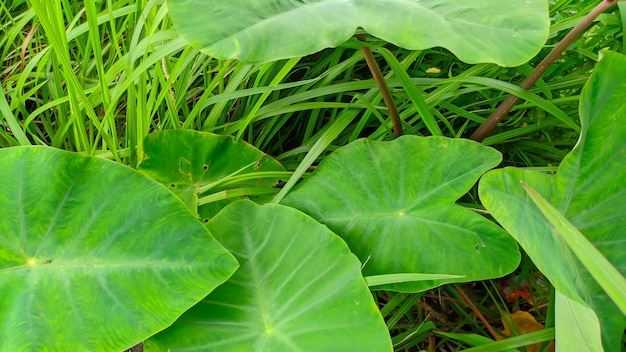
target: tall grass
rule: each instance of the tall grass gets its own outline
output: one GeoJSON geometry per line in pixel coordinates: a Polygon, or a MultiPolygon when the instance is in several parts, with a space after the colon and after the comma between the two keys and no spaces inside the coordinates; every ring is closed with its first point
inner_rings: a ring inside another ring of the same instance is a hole
{"type": "MultiPolygon", "coordinates": [[[[107,157],[134,165],[144,137],[150,132],[165,129],[188,128],[238,136],[296,166],[305,154],[339,116],[349,111],[356,114],[352,123],[347,124],[331,143],[338,146],[360,137],[390,139],[391,124],[358,48],[361,42],[352,41],[335,50],[325,50],[309,57],[256,65],[214,59],[199,53],[185,44],[171,26],[163,0],[109,0],[96,2],[32,0],[26,3],[17,1],[3,3],[0,8],[2,36],[0,40],[2,58],[0,108],[3,116],[0,142],[2,146],[40,144],[107,157]]],[[[463,137],[477,127],[510,91],[523,95],[527,102],[517,106],[497,134],[484,141],[510,153],[506,158],[515,165],[544,166],[558,161],[575,141],[577,122],[577,95],[593,67],[598,46],[619,49],[619,41],[607,35],[616,33],[621,19],[614,13],[600,17],[601,23],[587,33],[529,94],[515,87],[531,70],[530,64],[514,68],[502,68],[491,65],[466,65],[444,50],[436,49],[414,52],[398,49],[372,38],[371,45],[389,79],[407,133],[420,135],[441,134],[454,137],[463,137]]],[[[552,8],[554,22],[547,50],[592,7],[592,2],[584,6],[567,1],[558,1],[552,8]]]]}

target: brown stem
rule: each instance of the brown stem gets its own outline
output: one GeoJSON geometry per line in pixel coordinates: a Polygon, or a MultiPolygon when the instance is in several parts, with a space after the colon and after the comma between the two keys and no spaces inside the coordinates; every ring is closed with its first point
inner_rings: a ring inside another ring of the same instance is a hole
{"type": "MultiPolygon", "coordinates": [[[[604,0],[593,9],[589,14],[584,17],[582,21],[571,30],[558,44],[539,64],[521,84],[520,87],[527,90],[534,85],[537,81],[575,39],[580,36],[585,29],[601,14],[609,7],[619,0],[604,0]]],[[[481,142],[493,133],[497,125],[512,108],[520,97],[510,94],[489,117],[469,138],[481,142]]]]}
{"type": "Polygon", "coordinates": [[[483,323],[489,332],[495,340],[501,340],[502,338],[500,334],[496,333],[492,326],[489,323],[467,295],[460,289],[457,285],[453,284],[453,287],[459,294],[468,305],[472,311],[476,314],[477,318],[483,323]]]}
{"type": "MultiPolygon", "coordinates": [[[[384,101],[387,107],[392,121],[395,138],[399,137],[403,135],[403,130],[397,107],[379,66],[375,60],[371,50],[366,46],[362,46],[361,49],[367,64],[375,80],[382,95],[384,101]]],[[[357,39],[363,42],[368,42],[363,34],[357,34],[357,39]]]]}

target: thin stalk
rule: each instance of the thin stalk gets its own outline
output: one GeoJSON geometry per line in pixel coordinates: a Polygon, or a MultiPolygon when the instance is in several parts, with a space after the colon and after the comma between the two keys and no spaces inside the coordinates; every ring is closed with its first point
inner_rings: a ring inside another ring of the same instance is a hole
{"type": "MultiPolygon", "coordinates": [[[[585,29],[601,14],[619,0],[605,0],[600,3],[573,28],[559,43],[539,64],[521,84],[520,87],[527,90],[533,86],[537,81],[575,39],[580,36],[585,29]]],[[[509,95],[488,118],[469,138],[481,142],[493,133],[497,125],[512,108],[519,99],[519,97],[514,95],[509,95]]]]}
{"type": "Polygon", "coordinates": [[[452,286],[463,299],[465,302],[476,315],[476,316],[485,326],[489,332],[495,340],[501,340],[502,338],[500,334],[496,333],[492,326],[489,323],[477,307],[473,303],[471,300],[457,285],[453,284],[452,286]]]}
{"type": "MultiPolygon", "coordinates": [[[[372,52],[370,48],[366,46],[362,46],[361,49],[367,64],[375,80],[382,95],[384,101],[387,107],[393,124],[394,134],[396,138],[403,135],[403,130],[397,107],[379,66],[375,60],[372,52]]],[[[368,42],[363,34],[357,34],[357,39],[363,42],[368,42]]]]}

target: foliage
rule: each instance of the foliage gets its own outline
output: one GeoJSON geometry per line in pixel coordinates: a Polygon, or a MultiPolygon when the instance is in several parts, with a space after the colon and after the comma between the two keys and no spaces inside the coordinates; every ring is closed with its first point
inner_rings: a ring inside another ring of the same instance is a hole
{"type": "MultiPolygon", "coordinates": [[[[583,131],[576,146],[561,163],[555,176],[532,171],[508,168],[488,172],[481,180],[480,195],[487,209],[522,246],[537,266],[564,297],[592,307],[600,319],[606,351],[617,350],[626,324],[626,312],[617,308],[625,306],[624,295],[610,298],[603,283],[591,275],[592,269],[583,265],[586,257],[592,258],[593,252],[588,250],[574,253],[567,244],[566,231],[553,223],[531,199],[519,182],[522,181],[544,198],[578,228],[593,245],[621,274],[617,273],[606,281],[625,284],[626,265],[619,244],[624,241],[622,231],[626,224],[624,203],[622,196],[626,190],[624,183],[620,181],[626,179],[626,127],[618,120],[626,111],[623,103],[626,96],[626,57],[612,52],[604,52],[594,74],[584,89],[581,99],[581,119],[583,131]]],[[[563,324],[571,326],[571,321],[556,320],[557,330],[563,324]]],[[[574,243],[583,243],[581,238],[574,243]]]]}
{"type": "MultiPolygon", "coordinates": [[[[495,12],[484,8],[494,4],[478,0],[463,5],[483,9],[470,19],[445,7],[432,10],[465,29],[442,37],[443,27],[426,26],[397,30],[388,38],[365,18],[344,17],[336,25],[351,32],[343,39],[335,36],[336,49],[285,54],[294,58],[252,65],[206,56],[187,44],[173,28],[163,0],[114,0],[83,2],[33,0],[0,2],[0,80],[0,147],[40,144],[115,160],[133,167],[163,183],[161,187],[137,172],[103,160],[39,148],[0,150],[6,155],[34,153],[21,162],[36,178],[17,177],[16,158],[2,159],[9,180],[31,185],[23,194],[31,201],[27,215],[48,218],[57,211],[40,206],[41,201],[63,194],[60,167],[43,174],[55,156],[93,166],[77,202],[58,212],[77,226],[86,218],[73,215],[100,207],[107,198],[121,211],[93,222],[93,226],[136,214],[158,193],[170,205],[154,210],[154,225],[166,232],[145,242],[162,249],[167,238],[199,237],[182,250],[177,244],[170,247],[186,270],[176,273],[186,299],[174,302],[155,288],[155,270],[147,271],[149,254],[137,259],[145,272],[124,279],[116,296],[81,294],[106,290],[96,264],[79,267],[92,277],[86,291],[64,287],[71,294],[38,296],[47,286],[29,286],[11,276],[1,275],[0,288],[9,281],[19,300],[6,300],[13,316],[23,314],[23,303],[66,297],[58,306],[92,301],[99,310],[76,310],[84,315],[108,314],[86,323],[108,319],[105,334],[88,339],[109,349],[124,349],[165,327],[186,310],[178,322],[145,342],[148,350],[184,345],[185,337],[195,336],[190,349],[212,341],[215,330],[199,328],[197,324],[211,323],[235,337],[234,326],[241,326],[243,346],[290,342],[292,347],[307,347],[312,338],[321,345],[332,332],[337,343],[363,342],[366,347],[443,349],[504,350],[553,339],[556,331],[558,340],[580,344],[579,335],[587,339],[589,348],[599,348],[600,332],[587,300],[577,301],[558,292],[549,307],[556,307],[556,316],[539,308],[547,295],[540,286],[542,277],[524,252],[519,270],[509,278],[512,292],[520,292],[523,281],[531,291],[509,306],[499,289],[502,280],[438,287],[435,291],[410,292],[373,291],[373,301],[365,286],[382,283],[422,290],[449,282],[463,282],[472,278],[443,274],[458,273],[457,259],[441,250],[444,246],[425,239],[416,249],[428,247],[428,263],[449,264],[434,275],[407,266],[414,272],[361,277],[359,265],[367,272],[373,263],[361,252],[357,261],[341,238],[316,221],[285,204],[324,197],[309,186],[328,177],[338,184],[355,173],[344,167],[344,177],[332,178],[346,163],[368,177],[375,192],[342,192],[359,188],[347,181],[334,196],[339,201],[349,200],[369,211],[354,194],[385,200],[369,202],[373,209],[388,209],[392,203],[383,188],[417,190],[415,181],[446,185],[446,175],[483,156],[487,161],[454,192],[435,192],[449,197],[438,206],[471,215],[503,240],[502,253],[490,251],[479,279],[508,273],[520,259],[511,237],[467,208],[486,214],[471,183],[496,163],[495,151],[462,140],[439,137],[405,137],[393,142],[375,142],[392,139],[390,118],[357,48],[367,44],[378,58],[407,134],[459,137],[482,122],[510,92],[527,100],[514,108],[512,116],[483,142],[501,151],[504,164],[554,172],[578,138],[578,94],[595,66],[597,48],[607,47],[620,52],[620,18],[615,11],[600,16],[594,27],[578,40],[530,91],[516,87],[549,48],[594,7],[594,2],[551,1],[549,39],[542,52],[528,63],[509,69],[490,64],[471,65],[458,60],[520,64],[538,51],[546,35],[547,17],[521,16],[510,8],[495,12]],[[498,340],[489,324],[521,304],[531,304],[536,317],[546,321],[546,330],[498,340]],[[489,25],[489,18],[519,25],[529,45],[519,52],[511,50],[510,38],[482,31],[470,38],[505,39],[506,45],[491,43],[488,48],[467,39],[474,25],[489,25]],[[476,158],[463,158],[436,148],[413,155],[402,154],[404,148],[427,145],[426,141],[439,141],[454,148],[475,148],[476,158]],[[187,280],[197,267],[209,265],[205,251],[213,246],[223,253],[224,271],[187,280]],[[430,160],[439,177],[423,176],[430,167],[407,172],[391,160],[396,153],[419,162],[430,160]],[[119,322],[121,306],[129,301],[138,320],[161,304],[142,329],[125,329],[131,319],[119,322]],[[237,258],[241,267],[223,284],[234,268],[234,262],[194,219],[189,210],[206,223],[212,234],[237,258]],[[577,337],[562,327],[565,319],[586,319],[577,337]],[[361,302],[355,312],[365,322],[357,328],[346,296],[351,293],[361,302]],[[347,39],[360,24],[372,36],[367,43],[347,39]],[[322,323],[345,318],[346,324],[322,332],[322,323]],[[346,152],[364,150],[365,145],[380,152],[345,158],[346,152]],[[408,37],[424,50],[404,50],[386,42],[409,46],[408,37]],[[389,177],[375,177],[372,160],[389,167],[377,169],[389,177]],[[183,128],[214,132],[220,135],[187,131],[158,131],[183,128]],[[110,299],[141,293],[144,300],[110,299]],[[454,54],[430,45],[450,43],[454,54]],[[186,207],[167,191],[168,187],[184,199],[186,207]],[[432,32],[433,42],[414,31],[432,32]],[[268,170],[254,170],[257,160],[268,170]],[[110,189],[128,189],[121,196],[110,189]],[[445,167],[448,158],[457,162],[445,167]]],[[[74,280],[68,266],[50,256],[28,268],[28,255],[9,255],[19,244],[6,247],[5,228],[14,231],[15,211],[12,186],[1,191],[0,271],[26,273],[40,282],[74,280]]],[[[93,245],[109,243],[126,256],[151,250],[134,232],[118,243],[99,233],[93,245]]],[[[73,325],[63,332],[44,326],[30,330],[28,325],[19,325],[28,334],[54,334],[61,345],[65,338],[75,338],[73,325]]],[[[29,246],[45,249],[62,248],[62,244],[27,236],[29,246]]],[[[43,224],[55,238],[81,238],[63,227],[43,224]]],[[[616,77],[613,66],[594,71],[594,87],[604,86],[599,77],[616,77]]],[[[62,253],[72,259],[87,254],[77,245],[62,253]]],[[[257,40],[249,47],[272,51],[272,41],[257,40]]],[[[19,336],[0,323],[3,343],[19,336]]],[[[451,246],[476,252],[475,242],[460,241],[451,246]]],[[[597,101],[596,91],[588,86],[582,104],[597,101]]],[[[372,1],[343,2],[371,11],[372,1]]],[[[545,1],[532,2],[532,10],[545,15],[545,1]]],[[[549,280],[573,280],[566,276],[546,270],[549,280]]],[[[169,3],[173,21],[177,16],[173,0],[169,3]]],[[[571,253],[561,243],[555,253],[571,253]]],[[[197,10],[183,20],[202,17],[197,10]]],[[[588,276],[585,282],[603,294],[588,276]]],[[[410,1],[430,8],[433,2],[410,1]]],[[[298,42],[320,44],[300,36],[298,42]]],[[[597,142],[610,151],[609,140],[597,142]]],[[[616,336],[604,331],[604,342],[616,336]]],[[[410,259],[406,251],[397,260],[410,259]]],[[[305,29],[321,27],[319,21],[305,29]]],[[[619,184],[611,178],[604,185],[619,184]]],[[[580,271],[586,272],[570,254],[580,271]]]]}
{"type": "Polygon", "coordinates": [[[180,349],[197,351],[214,350],[242,351],[249,350],[275,350],[306,351],[327,349],[387,351],[393,348],[383,320],[360,273],[360,263],[342,240],[325,227],[295,209],[275,204],[257,205],[249,201],[239,201],[228,206],[208,223],[207,227],[225,247],[235,255],[242,266],[231,279],[186,313],[170,328],[147,341],[146,350],[166,351],[180,349]]]}
{"type": "MultiPolygon", "coordinates": [[[[358,140],[329,156],[309,180],[285,199],[285,204],[306,210],[323,209],[326,213],[310,212],[312,216],[343,236],[365,266],[364,274],[371,275],[409,273],[454,274],[460,278],[395,284],[391,288],[414,291],[421,291],[446,283],[502,276],[514,270],[520,260],[516,244],[494,224],[467,209],[450,204],[473,184],[478,176],[499,162],[500,156],[496,151],[471,141],[438,137],[425,138],[405,136],[395,141],[370,144],[365,140],[358,140]],[[424,246],[438,242],[437,237],[449,243],[440,254],[424,246]],[[383,170],[396,169],[401,173],[391,179],[382,179],[383,170]],[[335,218],[345,222],[349,228],[336,227],[335,218]],[[436,163],[434,155],[449,160],[446,164],[436,163]],[[426,252],[414,258],[421,243],[426,252]],[[451,255],[454,261],[441,261],[442,256],[451,255]],[[371,183],[380,186],[372,191],[366,187],[371,183]],[[462,159],[467,168],[457,168],[462,159]],[[366,246],[360,243],[361,239],[370,241],[366,246]],[[393,239],[394,232],[403,236],[393,239]],[[333,200],[346,203],[332,204],[333,200]]],[[[310,350],[314,341],[319,346],[355,345],[354,339],[365,342],[364,346],[386,345],[380,330],[369,332],[352,324],[340,323],[342,319],[368,321],[354,316],[357,308],[375,304],[369,295],[354,304],[354,289],[345,287],[345,272],[334,270],[340,257],[319,240],[309,243],[315,236],[313,221],[308,225],[302,224],[304,214],[281,207],[263,207],[259,216],[255,207],[246,203],[232,203],[209,222],[208,226],[237,257],[244,267],[233,279],[233,287],[227,284],[182,318],[172,329],[156,336],[147,348],[200,350],[204,348],[236,350],[251,345],[271,349],[310,350]],[[302,286],[307,287],[306,296],[313,301],[291,304],[293,299],[305,295],[302,286]],[[298,317],[312,308],[316,318],[298,317]],[[327,340],[330,332],[320,326],[331,326],[335,336],[327,340]],[[325,248],[320,254],[311,248],[325,248]],[[247,327],[245,332],[232,326],[247,327]],[[328,308],[333,315],[322,314],[328,308]],[[308,322],[301,327],[297,321],[308,322]],[[237,291],[242,297],[232,297],[237,291]],[[213,328],[193,328],[206,325],[213,328]],[[320,297],[313,294],[321,290],[320,297]]],[[[170,147],[152,151],[149,156],[164,168],[162,174],[188,178],[189,170],[205,173],[205,165],[223,156],[223,149],[210,147],[225,142],[223,136],[167,131],[159,134],[160,140],[169,141],[171,135],[188,138],[177,143],[185,147],[201,137],[205,151],[175,157],[166,162],[170,147]]],[[[229,173],[230,162],[211,164],[208,171],[224,175],[229,173]]],[[[242,155],[250,147],[226,141],[232,155],[242,155]]],[[[177,177],[168,176],[166,184],[177,177]]]]}
{"type": "Polygon", "coordinates": [[[6,181],[0,193],[0,205],[3,216],[0,222],[0,292],[3,298],[0,304],[0,344],[1,350],[65,350],[70,347],[86,350],[121,350],[129,347],[170,325],[177,317],[230,277],[237,267],[234,257],[221,247],[175,196],[157,183],[126,167],[109,161],[39,146],[0,149],[0,177],[6,181]]]}
{"type": "Polygon", "coordinates": [[[520,65],[537,53],[548,34],[547,2],[539,0],[517,0],[504,3],[484,0],[461,3],[450,1],[433,2],[425,0],[385,1],[370,0],[326,1],[319,0],[302,2],[286,0],[225,0],[208,2],[199,0],[168,0],[169,11],[179,31],[188,42],[213,56],[224,59],[235,58],[247,62],[255,63],[308,55],[328,47],[336,47],[350,38],[358,27],[363,28],[367,33],[404,48],[422,50],[438,46],[447,48],[462,60],[470,63],[491,62],[507,66],[520,65]]]}
{"type": "Polygon", "coordinates": [[[339,149],[324,159],[315,172],[281,202],[303,211],[327,226],[345,240],[364,265],[363,275],[375,275],[399,273],[420,273],[460,275],[465,278],[389,285],[382,288],[412,292],[424,291],[447,282],[473,281],[506,275],[518,267],[520,256],[516,243],[497,225],[478,214],[453,203],[469,190],[483,173],[499,164],[502,158],[497,151],[469,140],[440,137],[403,136],[393,141],[385,142],[359,140],[339,149]]]}
{"type": "Polygon", "coordinates": [[[185,130],[172,130],[153,133],[146,137],[139,169],[154,179],[164,184],[184,201],[194,214],[200,213],[205,223],[233,200],[252,197],[257,203],[271,200],[271,195],[278,192],[276,186],[281,177],[286,177],[290,175],[277,161],[243,141],[234,141],[233,137],[185,130]],[[200,193],[203,197],[198,199],[200,193]]]}

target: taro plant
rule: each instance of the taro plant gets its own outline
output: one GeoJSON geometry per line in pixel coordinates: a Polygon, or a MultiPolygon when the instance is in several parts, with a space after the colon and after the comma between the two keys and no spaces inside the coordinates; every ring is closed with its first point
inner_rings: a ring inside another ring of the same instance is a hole
{"type": "Polygon", "coordinates": [[[160,184],[125,166],[105,160],[39,146],[0,149],[0,176],[5,182],[0,193],[0,314],[0,349],[4,351],[77,349],[89,351],[120,350],[127,348],[167,327],[181,314],[230,277],[238,265],[233,256],[214,240],[210,233],[201,225],[177,197],[160,184]]]}
{"type": "Polygon", "coordinates": [[[258,203],[270,201],[277,190],[276,186],[281,178],[287,178],[292,174],[286,171],[280,163],[264,153],[242,141],[235,142],[232,136],[201,133],[185,130],[171,130],[151,134],[145,138],[140,169],[149,176],[165,185],[185,202],[190,210],[195,213],[199,210],[202,221],[206,222],[227,204],[237,199],[252,198],[258,203]]]}
{"type": "Polygon", "coordinates": [[[369,34],[408,49],[420,50],[437,46],[445,47],[455,53],[461,60],[472,63],[483,62],[492,62],[504,65],[521,65],[539,51],[548,34],[547,1],[519,0],[505,2],[482,0],[468,1],[460,4],[454,1],[440,1],[436,2],[421,0],[389,1],[362,0],[332,1],[317,0],[297,2],[285,0],[274,1],[262,0],[219,0],[210,2],[197,0],[168,0],[168,6],[170,15],[181,35],[190,43],[210,55],[221,58],[234,58],[245,62],[256,63],[307,55],[323,49],[340,45],[354,35],[355,30],[359,27],[369,34]]]}
{"type": "MultiPolygon", "coordinates": [[[[413,292],[421,291],[450,282],[462,282],[502,276],[514,270],[519,263],[520,255],[515,241],[493,222],[453,202],[472,187],[480,175],[500,162],[500,153],[473,141],[440,137],[403,136],[391,142],[375,142],[362,139],[339,149],[325,159],[314,173],[283,200],[282,205],[270,204],[259,206],[245,200],[230,204],[208,221],[207,226],[216,239],[235,255],[241,267],[229,281],[188,311],[168,329],[146,342],[147,350],[241,350],[250,349],[274,350],[361,349],[379,351],[391,349],[389,335],[369,293],[363,275],[371,286],[413,292]],[[393,178],[385,170],[397,170],[393,178]]],[[[203,174],[226,175],[222,178],[205,178],[203,183],[228,183],[230,163],[241,163],[245,168],[233,167],[259,186],[266,171],[255,172],[252,167],[270,161],[261,152],[248,159],[242,156],[251,147],[223,136],[193,131],[164,131],[149,137],[158,148],[152,148],[140,166],[149,165],[150,173],[168,177],[165,186],[175,178],[187,179],[196,170],[201,181],[203,174]],[[241,155],[237,160],[221,163],[221,159],[230,160],[213,147],[226,139],[233,155],[241,155]],[[179,143],[167,143],[177,137],[179,143]],[[177,148],[181,143],[190,148],[177,148]]],[[[210,205],[196,202],[200,215],[210,205]]],[[[200,193],[201,184],[193,189],[200,193]]]]}
{"type": "MultiPolygon", "coordinates": [[[[459,267],[469,269],[460,278],[392,284],[384,287],[397,290],[419,291],[448,282],[477,279],[473,275],[496,276],[511,269],[502,259],[511,257],[512,248],[496,228],[481,217],[452,204],[473,184],[471,175],[480,176],[490,159],[490,152],[458,140],[416,137],[392,142],[357,141],[337,151],[322,162],[316,172],[299,187],[284,198],[292,186],[323,148],[318,148],[301,166],[274,201],[300,209],[326,225],[345,240],[364,265],[363,272],[370,275],[427,272],[442,274],[460,274],[459,267]],[[441,266],[444,256],[435,249],[421,248],[439,240],[448,241],[450,246],[443,246],[451,261],[458,261],[456,267],[441,266]],[[482,261],[503,264],[491,271],[489,263],[485,266],[482,261]],[[466,159],[460,160],[464,150],[466,159]]],[[[477,1],[465,4],[471,11],[458,4],[411,1],[403,3],[400,10],[392,2],[354,1],[341,3],[323,2],[300,3],[256,1],[220,2],[183,1],[169,0],[171,16],[185,38],[208,54],[223,58],[235,58],[251,62],[259,62],[308,54],[326,47],[339,45],[353,35],[355,27],[361,27],[367,33],[397,45],[413,49],[422,49],[436,45],[444,46],[467,62],[488,61],[506,65],[524,62],[535,49],[533,39],[541,39],[541,21],[530,24],[517,22],[545,18],[532,16],[510,16],[508,10],[542,12],[545,2],[534,2],[500,4],[502,11],[496,10],[497,4],[477,1]],[[466,37],[457,42],[454,34],[460,32],[458,25],[467,33],[476,28],[486,29],[503,22],[503,18],[512,21],[504,28],[513,28],[511,32],[497,30],[482,32],[473,38],[482,38],[479,44],[466,37]],[[511,41],[511,49],[509,58],[497,52],[503,45],[481,45],[493,39],[511,41]],[[202,11],[204,18],[194,21],[193,11],[202,11]],[[311,27],[319,28],[309,41],[307,31],[311,27]],[[531,46],[517,45],[517,39],[526,40],[531,46]],[[393,22],[380,20],[391,14],[395,17],[393,22]],[[415,31],[408,30],[412,23],[421,23],[415,31]],[[473,16],[488,9],[482,16],[473,16]]],[[[419,113],[433,135],[441,133],[418,93],[411,95],[419,113]]],[[[207,316],[193,315],[195,320],[181,319],[189,326],[217,318],[210,311],[207,316]]],[[[365,49],[368,64],[379,82],[381,76],[365,49]]],[[[615,335],[611,331],[604,338],[605,345],[613,347],[615,335]]],[[[393,121],[396,136],[401,135],[401,122],[393,121]]],[[[394,61],[382,47],[378,50],[389,62],[394,61]]],[[[415,88],[405,78],[405,89],[415,92],[415,88]]],[[[252,123],[255,117],[251,114],[245,123],[252,123]]],[[[212,335],[212,328],[207,328],[204,335],[212,335]]],[[[387,104],[392,121],[393,107],[387,104]]],[[[385,95],[385,85],[380,83],[381,89],[385,95]]],[[[568,321],[562,317],[561,325],[568,321]]]]}
{"type": "Polygon", "coordinates": [[[626,261],[623,253],[626,223],[626,183],[626,127],[622,120],[626,113],[626,57],[613,52],[604,51],[595,72],[584,88],[580,102],[581,134],[577,145],[562,162],[554,175],[514,168],[507,168],[490,171],[481,178],[479,191],[481,199],[489,211],[520,244],[556,289],[556,325],[557,345],[561,344],[562,350],[599,350],[600,338],[606,351],[619,351],[626,322],[626,261]]]}
{"type": "MultiPolygon", "coordinates": [[[[332,123],[293,174],[269,156],[234,137],[191,131],[166,131],[147,136],[140,151],[139,172],[108,161],[40,147],[1,149],[0,171],[9,184],[0,191],[0,272],[0,291],[7,299],[0,302],[0,345],[3,350],[48,349],[120,350],[146,339],[145,350],[163,351],[248,350],[392,350],[391,338],[369,288],[417,292],[444,284],[498,277],[511,272],[519,263],[518,241],[534,260],[542,261],[523,225],[506,219],[520,215],[511,208],[497,207],[497,177],[489,176],[480,187],[486,203],[512,237],[494,223],[454,203],[473,186],[479,177],[502,161],[499,152],[473,141],[440,137],[439,125],[405,72],[396,72],[433,137],[405,136],[386,143],[360,139],[328,155],[313,174],[291,190],[338,132],[336,127],[351,122],[349,111],[332,123]]],[[[385,47],[349,39],[356,30],[414,50],[443,45],[467,62],[490,62],[506,65],[522,64],[538,51],[547,35],[546,1],[438,1],[341,1],[168,1],[172,21],[187,40],[213,56],[258,62],[294,57],[337,45],[372,48],[393,66],[398,63],[385,47]]],[[[612,302],[619,308],[620,277],[612,274],[618,285],[606,285],[607,277],[599,277],[600,288],[588,277],[599,270],[579,263],[557,237],[549,238],[555,256],[543,266],[549,279],[558,281],[557,315],[561,337],[564,317],[599,316],[605,346],[612,348],[624,320],[610,314],[601,303],[612,302]]],[[[525,180],[579,228],[596,246],[605,240],[586,230],[593,227],[614,234],[607,243],[621,241],[615,230],[624,216],[618,207],[606,207],[609,222],[577,217],[582,203],[597,194],[564,200],[550,192],[551,181],[536,182],[525,180]]],[[[555,194],[565,189],[574,195],[579,180],[566,171],[584,164],[597,151],[604,124],[589,124],[584,130],[580,145],[589,141],[590,151],[575,150],[554,182],[555,194]]],[[[611,63],[599,67],[581,107],[609,95],[592,88],[606,85],[624,95],[622,71],[614,69],[624,58],[608,53],[611,63]]],[[[621,172],[608,174],[584,173],[585,178],[622,193],[621,172]]],[[[609,165],[623,165],[623,146],[617,141],[624,133],[611,132],[609,165]]],[[[619,272],[624,273],[623,261],[609,248],[600,251],[619,272]]],[[[532,208],[532,219],[544,230],[551,230],[548,217],[532,208]]],[[[274,82],[279,83],[299,59],[288,59],[274,82]]],[[[596,117],[612,122],[621,112],[608,110],[596,117]]],[[[589,348],[598,348],[599,333],[593,336],[589,348]]],[[[257,117],[251,113],[242,125],[252,125],[257,117]]]]}
{"type": "MultiPolygon", "coordinates": [[[[260,208],[245,201],[230,204],[208,222],[207,226],[243,265],[231,281],[182,316],[172,327],[150,339],[145,346],[154,350],[274,349],[297,350],[322,349],[342,346],[336,335],[345,332],[352,344],[362,344],[366,350],[384,350],[391,347],[383,329],[367,334],[352,323],[340,323],[357,305],[363,308],[372,304],[344,300],[345,289],[336,281],[335,261],[316,249],[336,240],[335,234],[328,236],[313,248],[304,232],[313,234],[318,232],[312,222],[308,231],[299,225],[304,214],[293,210],[298,208],[326,225],[345,240],[358,258],[369,281],[396,290],[421,291],[449,282],[459,282],[502,276],[512,271],[520,261],[516,243],[497,226],[481,216],[454,204],[476,181],[479,175],[501,162],[499,153],[474,142],[437,137],[406,136],[392,142],[371,142],[360,140],[341,149],[324,161],[314,175],[288,197],[284,196],[323,149],[318,146],[273,200],[289,206],[264,205],[260,208]],[[440,250],[424,247],[441,241],[447,244],[440,250]],[[310,267],[322,271],[312,280],[310,267]]],[[[547,34],[546,2],[527,1],[504,5],[491,2],[477,2],[460,6],[452,2],[432,6],[429,2],[412,1],[399,8],[392,2],[357,1],[337,3],[323,1],[307,3],[256,1],[215,2],[191,1],[169,1],[170,14],[182,35],[193,45],[218,58],[234,58],[249,62],[259,62],[300,56],[346,42],[359,26],[370,34],[404,47],[422,49],[438,45],[446,47],[468,62],[488,61],[506,65],[521,64],[537,52],[547,34]],[[414,31],[407,30],[414,21],[425,24],[414,31]],[[481,40],[471,40],[471,31],[480,35],[481,40]],[[319,28],[312,36],[307,33],[312,27],[319,28]],[[515,43],[512,50],[502,43],[515,43]],[[394,15],[394,22],[384,19],[394,15]]],[[[159,142],[158,136],[154,143],[160,148],[145,152],[147,159],[139,167],[152,164],[151,160],[167,160],[175,167],[164,171],[187,179],[189,175],[212,173],[210,143],[197,144],[191,156],[176,147],[178,143],[159,142]]],[[[403,76],[405,89],[413,91],[416,105],[433,134],[442,134],[415,87],[403,76]]],[[[219,137],[189,133],[184,145],[219,137]]],[[[298,59],[289,59],[276,82],[281,81],[298,59]]],[[[243,123],[253,124],[255,117],[252,113],[243,123]]],[[[163,141],[171,139],[166,131],[159,136],[163,141]]],[[[401,129],[395,120],[394,127],[397,136],[401,129]]],[[[379,82],[375,65],[368,62],[379,82]]],[[[199,192],[205,186],[197,185],[192,191],[199,192]]],[[[197,202],[199,214],[206,206],[197,202]]],[[[204,183],[223,182],[207,178],[204,183]]],[[[241,171],[253,164],[242,163],[241,171]]],[[[370,329],[380,324],[371,322],[370,329]]]]}
{"type": "MultiPolygon", "coordinates": [[[[366,61],[380,89],[391,119],[396,137],[402,134],[402,123],[386,83],[361,31],[404,48],[418,50],[439,46],[449,49],[460,59],[468,63],[489,62],[507,66],[522,64],[538,52],[548,33],[547,1],[538,0],[501,2],[485,0],[460,3],[452,1],[434,2],[418,0],[400,2],[368,0],[295,2],[286,0],[275,1],[261,0],[218,1],[170,0],[168,4],[170,14],[182,36],[190,43],[209,55],[224,59],[238,59],[251,64],[287,58],[295,58],[344,43],[357,32],[358,43],[351,42],[361,47],[366,61]]],[[[412,92],[411,96],[421,116],[431,133],[441,135],[441,131],[418,91],[405,74],[398,73],[406,90],[412,92]]],[[[297,63],[297,59],[289,61],[281,72],[283,76],[297,63]]],[[[384,48],[377,48],[388,61],[394,60],[384,48]]],[[[251,123],[255,116],[250,116],[246,123],[251,123]]]]}
{"type": "MultiPolygon", "coordinates": [[[[169,13],[177,29],[188,42],[210,55],[224,59],[237,59],[252,63],[290,58],[276,77],[275,83],[280,82],[298,61],[298,57],[341,44],[365,47],[364,55],[385,99],[396,136],[402,134],[402,123],[395,114],[395,106],[389,97],[390,93],[367,45],[361,39],[345,43],[358,30],[405,48],[419,50],[439,46],[449,49],[462,60],[470,63],[490,62],[502,65],[518,65],[533,57],[540,49],[548,34],[549,20],[547,15],[548,5],[546,1],[522,0],[504,2],[490,1],[473,1],[460,4],[454,1],[433,2],[417,0],[403,2],[355,0],[342,2],[326,1],[295,2],[291,1],[243,0],[233,1],[169,0],[168,5],[169,13]]],[[[328,145],[341,129],[354,118],[348,110],[318,141],[276,198],[276,203],[281,200],[328,145]]],[[[394,71],[414,104],[420,117],[433,135],[442,135],[442,131],[419,91],[406,73],[399,69],[394,71]]],[[[391,67],[399,68],[400,65],[390,52],[377,45],[376,50],[386,59],[391,67]]],[[[254,111],[243,121],[244,127],[253,123],[256,117],[254,111]]],[[[241,137],[244,129],[240,128],[237,138],[241,137]]],[[[261,104],[267,96],[263,96],[256,105],[261,104]]]]}

